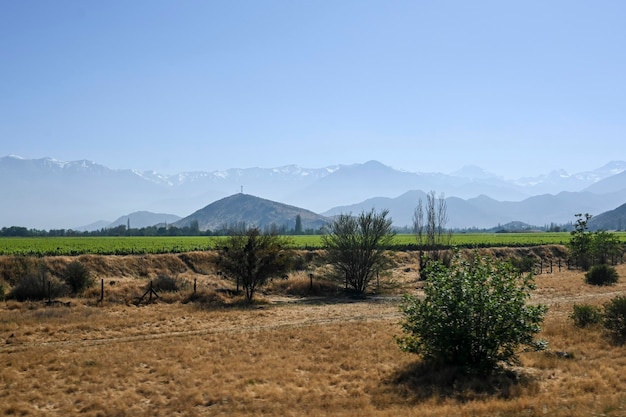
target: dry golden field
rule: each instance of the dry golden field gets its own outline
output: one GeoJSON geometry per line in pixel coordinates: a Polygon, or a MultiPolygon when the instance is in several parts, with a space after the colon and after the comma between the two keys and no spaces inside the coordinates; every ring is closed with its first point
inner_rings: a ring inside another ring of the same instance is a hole
{"type": "MultiPolygon", "coordinates": [[[[584,285],[582,272],[562,270],[536,276],[537,289],[532,300],[550,306],[541,336],[549,342],[549,352],[521,353],[522,364],[485,380],[462,376],[450,370],[423,367],[417,356],[400,352],[392,336],[400,334],[398,306],[400,293],[419,291],[414,253],[397,253],[398,264],[389,277],[382,277],[379,292],[363,302],[334,296],[303,298],[293,295],[308,290],[307,272],[294,273],[287,281],[274,281],[253,307],[244,307],[220,289],[233,287],[219,278],[209,266],[210,254],[189,254],[185,262],[177,255],[129,257],[82,257],[105,283],[105,301],[98,304],[99,285],[81,299],[73,299],[70,306],[8,301],[0,303],[0,414],[22,416],[180,416],[247,415],[306,416],[626,416],[626,347],[612,345],[599,328],[577,329],[568,318],[574,303],[600,304],[626,291],[626,265],[619,265],[620,283],[605,288],[584,285]],[[132,301],[143,292],[147,281],[165,270],[191,282],[198,279],[198,294],[191,302],[190,289],[163,297],[151,304],[134,305],[132,301]],[[570,359],[556,353],[568,352],[570,359]]],[[[52,271],[70,260],[59,257],[44,260],[52,271]]],[[[314,276],[322,276],[325,267],[317,265],[314,276]]],[[[0,258],[0,266],[7,267],[13,260],[0,258]]]]}

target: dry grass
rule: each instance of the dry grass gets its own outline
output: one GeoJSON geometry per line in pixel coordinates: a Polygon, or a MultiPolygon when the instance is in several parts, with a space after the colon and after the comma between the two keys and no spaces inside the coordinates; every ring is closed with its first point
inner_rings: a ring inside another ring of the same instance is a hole
{"type": "MultiPolygon", "coordinates": [[[[626,358],[623,347],[612,345],[599,328],[577,329],[568,318],[574,302],[599,305],[626,289],[626,265],[617,267],[622,279],[616,286],[600,287],[585,285],[582,272],[566,271],[538,276],[534,300],[551,306],[541,336],[549,340],[551,352],[521,354],[522,365],[485,379],[466,377],[452,369],[429,369],[416,356],[400,352],[392,337],[400,332],[397,298],[387,295],[416,290],[416,259],[412,253],[401,253],[381,298],[359,301],[335,297],[300,298],[310,283],[306,271],[285,281],[274,282],[257,305],[245,308],[220,290],[230,285],[204,270],[197,274],[181,268],[180,275],[189,280],[198,279],[202,286],[195,303],[163,302],[138,306],[120,301],[120,293],[140,292],[149,277],[155,276],[154,264],[164,268],[177,268],[178,261],[133,260],[140,268],[144,262],[147,277],[134,277],[128,265],[117,265],[125,274],[106,276],[112,298],[99,305],[91,296],[72,301],[72,307],[10,302],[0,303],[0,415],[47,416],[207,416],[211,415],[468,416],[557,416],[626,415],[626,358]],[[201,300],[219,301],[210,309],[201,300]],[[281,291],[290,286],[295,294],[290,296],[281,291]],[[568,352],[572,358],[563,357],[555,352],[568,352]]],[[[190,294],[180,294],[170,301],[184,301],[190,294]]],[[[105,265],[116,260],[97,260],[105,265]]]]}

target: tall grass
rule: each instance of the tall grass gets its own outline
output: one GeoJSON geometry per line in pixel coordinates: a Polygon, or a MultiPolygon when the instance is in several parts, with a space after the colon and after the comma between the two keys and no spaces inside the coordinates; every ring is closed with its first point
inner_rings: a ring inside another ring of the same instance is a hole
{"type": "MultiPolygon", "coordinates": [[[[626,360],[622,346],[615,345],[599,327],[577,328],[568,317],[575,302],[600,305],[626,289],[626,284],[619,282],[613,287],[591,287],[585,284],[582,272],[564,271],[560,274],[538,276],[534,300],[551,306],[540,336],[549,341],[549,352],[521,353],[521,367],[508,368],[488,381],[459,375],[454,369],[433,369],[423,366],[417,356],[399,352],[392,336],[400,334],[398,305],[392,299],[359,301],[333,298],[303,303],[266,302],[252,307],[241,308],[201,309],[194,303],[160,303],[141,306],[107,303],[95,305],[82,298],[70,307],[46,307],[40,303],[2,302],[0,311],[0,415],[67,416],[271,415],[282,416],[327,415],[354,416],[584,416],[597,415],[618,416],[626,414],[626,360]]],[[[418,291],[407,279],[402,290],[418,291]]],[[[626,272],[624,264],[617,271],[626,272]]]]}

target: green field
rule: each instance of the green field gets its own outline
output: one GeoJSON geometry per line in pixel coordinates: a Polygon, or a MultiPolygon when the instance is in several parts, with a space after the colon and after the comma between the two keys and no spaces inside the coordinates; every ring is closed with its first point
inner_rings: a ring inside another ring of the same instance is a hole
{"type": "MultiPolygon", "coordinates": [[[[92,254],[114,255],[176,253],[207,250],[218,248],[223,237],[215,237],[198,236],[194,237],[64,237],[0,238],[0,255],[50,256],[92,254]]],[[[499,233],[454,234],[452,238],[452,245],[459,247],[506,247],[534,246],[549,244],[566,244],[570,238],[570,233],[499,233]]],[[[322,247],[320,235],[307,235],[305,236],[290,236],[294,248],[304,249],[314,249],[322,247]]],[[[416,240],[414,235],[397,235],[392,249],[414,249],[416,240]]],[[[626,231],[617,233],[622,242],[626,242],[626,231]]]]}

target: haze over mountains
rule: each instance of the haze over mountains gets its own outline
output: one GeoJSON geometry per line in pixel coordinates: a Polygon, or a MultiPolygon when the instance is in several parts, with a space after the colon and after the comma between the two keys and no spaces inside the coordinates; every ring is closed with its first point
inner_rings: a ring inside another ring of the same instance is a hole
{"type": "Polygon", "coordinates": [[[38,229],[74,228],[140,211],[163,213],[185,217],[222,198],[241,192],[304,209],[327,216],[341,212],[355,212],[373,207],[379,209],[388,208],[396,226],[409,225],[418,198],[430,190],[446,194],[451,227],[491,227],[513,221],[539,225],[572,222],[575,213],[586,212],[596,215],[626,203],[626,161],[614,161],[592,171],[572,174],[556,170],[539,177],[508,180],[473,166],[465,167],[453,173],[421,173],[417,165],[415,172],[398,170],[375,161],[350,165],[340,165],[311,169],[291,165],[274,168],[229,169],[225,171],[180,173],[175,175],[163,175],[153,171],[114,170],[88,160],[65,162],[49,158],[27,159],[12,155],[0,158],[0,186],[3,191],[3,203],[0,207],[0,227],[15,225],[38,229]]]}

